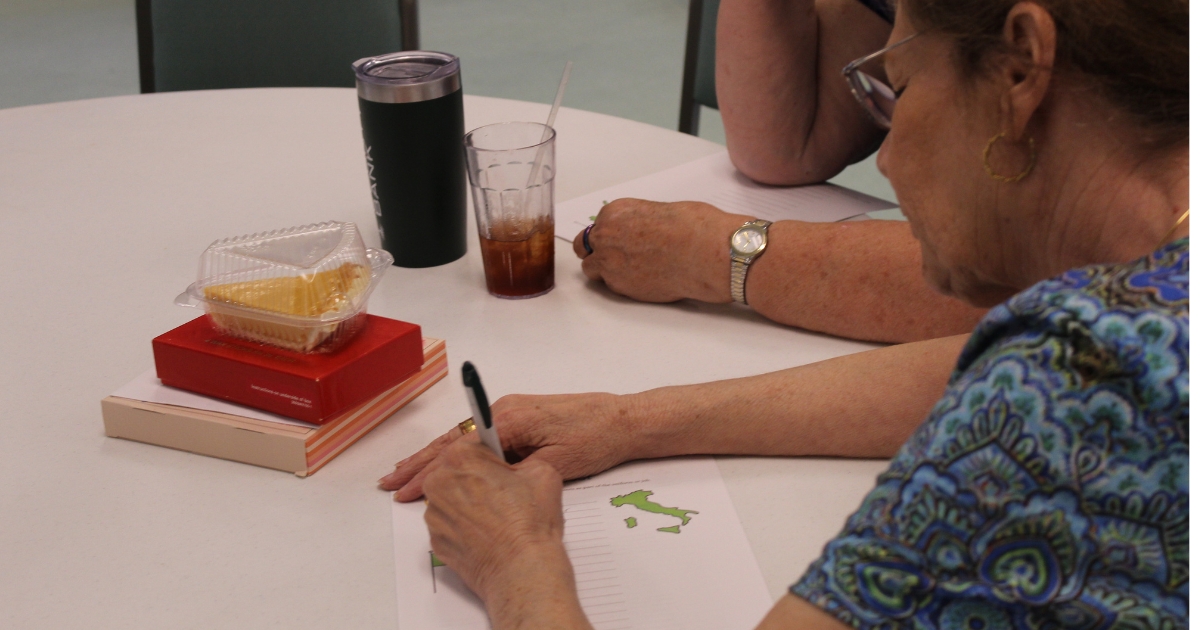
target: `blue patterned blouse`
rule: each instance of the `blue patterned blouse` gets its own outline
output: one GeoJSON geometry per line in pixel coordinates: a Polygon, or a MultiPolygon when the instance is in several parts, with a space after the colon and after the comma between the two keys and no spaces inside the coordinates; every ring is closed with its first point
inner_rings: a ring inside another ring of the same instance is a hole
{"type": "Polygon", "coordinates": [[[1188,587],[1188,239],[1182,239],[1134,263],[1082,268],[1037,284],[989,312],[968,343],[942,399],[897,455],[837,536],[791,590],[854,628],[933,628],[983,630],[1007,628],[1187,628],[1188,587]]]}

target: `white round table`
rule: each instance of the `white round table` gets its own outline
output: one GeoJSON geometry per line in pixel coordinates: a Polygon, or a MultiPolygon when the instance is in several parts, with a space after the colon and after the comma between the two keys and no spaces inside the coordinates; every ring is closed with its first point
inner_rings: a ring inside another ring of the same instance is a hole
{"type": "MultiPolygon", "coordinates": [[[[196,316],[171,301],[193,279],[199,252],[217,238],[332,219],[356,221],[377,247],[354,91],[347,89],[260,89],[132,96],[0,110],[0,310],[0,393],[4,422],[0,441],[0,628],[397,628],[389,498],[374,482],[398,460],[468,415],[461,387],[447,378],[310,478],[103,436],[99,400],[152,365],[150,339],[196,316]]],[[[815,361],[872,347],[781,327],[743,309],[690,303],[638,304],[586,283],[570,248],[559,242],[556,289],[534,300],[503,301],[486,294],[477,240],[463,259],[439,268],[390,270],[371,300],[370,312],[421,324],[426,335],[447,339],[451,366],[469,358],[479,366],[493,398],[509,393],[619,392],[748,375],[815,361]]],[[[721,458],[720,467],[771,592],[777,598],[799,576],[858,503],[886,462],[807,459],[721,458]]],[[[608,116],[564,108],[558,117],[558,197],[563,200],[708,155],[721,147],[695,137],[608,116]]],[[[467,129],[497,121],[545,119],[547,105],[467,96],[467,129]]]]}

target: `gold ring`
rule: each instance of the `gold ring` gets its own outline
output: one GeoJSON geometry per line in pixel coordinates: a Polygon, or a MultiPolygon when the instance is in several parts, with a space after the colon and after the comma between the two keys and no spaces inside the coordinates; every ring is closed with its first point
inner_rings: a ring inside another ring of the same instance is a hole
{"type": "Polygon", "coordinates": [[[472,432],[476,430],[476,426],[473,418],[469,418],[465,420],[457,425],[461,435],[465,435],[472,432]]]}

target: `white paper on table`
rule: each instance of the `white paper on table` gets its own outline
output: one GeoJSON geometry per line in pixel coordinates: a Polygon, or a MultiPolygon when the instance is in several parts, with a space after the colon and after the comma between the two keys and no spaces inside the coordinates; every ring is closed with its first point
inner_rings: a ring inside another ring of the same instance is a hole
{"type": "Polygon", "coordinates": [[[754,182],[736,170],[725,150],[709,156],[654,174],[597,191],[556,205],[556,236],[571,241],[585,227],[590,224],[605,202],[628,197],[658,201],[699,201],[709,203],[727,212],[748,215],[771,221],[798,220],[813,222],[836,222],[869,212],[893,208],[896,204],[833,184],[792,187],[765,186],[754,182]]]}
{"type": "MultiPolygon", "coordinates": [[[[591,478],[571,482],[564,490],[565,543],[573,565],[582,606],[596,630],[670,629],[687,630],[754,628],[772,605],[765,583],[715,462],[710,456],[629,463],[591,478]],[[612,499],[642,490],[652,491],[647,500],[666,507],[695,511],[681,527],[682,518],[638,509],[635,505],[612,506],[612,499]],[[658,529],[679,526],[678,534],[658,529]],[[625,519],[636,518],[636,525],[630,528],[625,519]]],[[[424,503],[392,504],[400,630],[488,629],[489,625],[482,603],[447,566],[433,566],[428,531],[423,519],[424,503]]]]}
{"type": "Polygon", "coordinates": [[[308,423],[214,398],[163,385],[156,375],[156,370],[150,369],[116,391],[112,396],[147,402],[223,413],[241,417],[280,423],[309,428],[318,426],[308,423]]]}

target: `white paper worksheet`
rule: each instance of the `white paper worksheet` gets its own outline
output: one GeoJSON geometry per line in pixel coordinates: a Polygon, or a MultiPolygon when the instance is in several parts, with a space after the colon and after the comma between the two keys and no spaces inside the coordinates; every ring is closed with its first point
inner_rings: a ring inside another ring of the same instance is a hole
{"type": "MultiPolygon", "coordinates": [[[[630,463],[593,477],[568,484],[564,490],[565,543],[575,571],[578,591],[584,610],[596,630],[732,630],[754,628],[773,603],[714,460],[710,456],[630,463]]],[[[481,603],[447,566],[442,566],[430,552],[428,532],[423,519],[424,503],[418,502],[392,506],[400,630],[486,629],[490,626],[481,603]]]]}
{"type": "Polygon", "coordinates": [[[825,184],[797,187],[779,187],[757,184],[737,171],[725,150],[706,157],[660,172],[556,204],[555,235],[570,242],[585,227],[594,221],[594,217],[606,202],[628,197],[658,201],[703,201],[730,213],[744,214],[771,221],[798,220],[813,222],[836,222],[873,211],[895,208],[896,204],[832,184],[825,184]]]}

